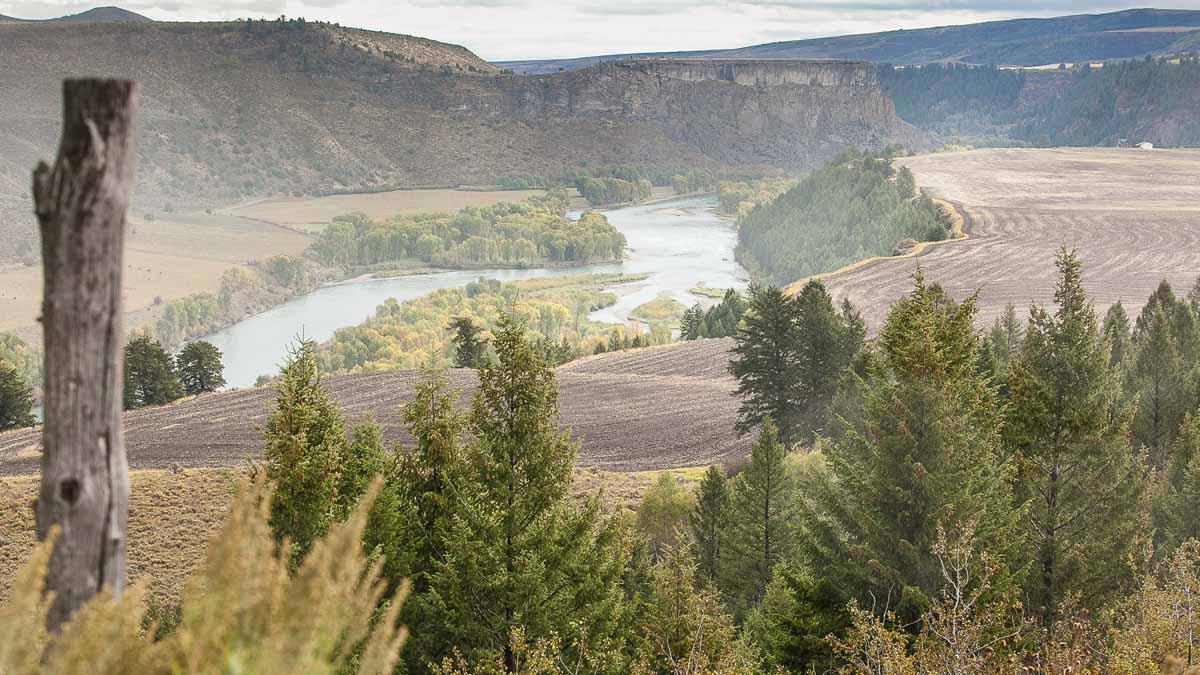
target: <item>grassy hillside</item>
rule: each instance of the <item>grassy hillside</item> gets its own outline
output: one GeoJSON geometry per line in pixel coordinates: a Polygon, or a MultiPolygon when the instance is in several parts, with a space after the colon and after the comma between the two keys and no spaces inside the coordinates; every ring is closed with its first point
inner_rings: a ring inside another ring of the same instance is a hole
{"type": "Polygon", "coordinates": [[[995,21],[974,24],[778,42],[735,49],[651,54],[598,56],[577,59],[507,62],[497,64],[520,72],[535,73],[590,66],[596,62],[637,56],[657,56],[785,58],[828,58],[862,60],[878,63],[921,64],[944,62],[1031,66],[1066,62],[1136,58],[1144,56],[1191,51],[1200,47],[1200,11],[1184,10],[1135,9],[1096,15],[1077,15],[1043,19],[1026,19],[995,21]]]}

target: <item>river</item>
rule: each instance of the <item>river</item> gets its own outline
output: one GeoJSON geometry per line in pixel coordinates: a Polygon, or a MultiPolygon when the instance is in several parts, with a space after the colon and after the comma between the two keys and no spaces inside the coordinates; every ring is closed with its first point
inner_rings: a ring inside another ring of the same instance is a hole
{"type": "Polygon", "coordinates": [[[393,278],[353,280],[329,285],[247,319],[205,338],[222,350],[228,387],[250,387],[260,375],[276,373],[289,345],[299,336],[321,341],[329,340],[337,329],[362,323],[388,298],[406,301],[440,289],[463,286],[481,277],[512,281],[545,277],[597,273],[648,274],[648,279],[612,288],[619,301],[592,314],[593,320],[623,324],[635,308],[665,292],[688,306],[700,300],[688,290],[700,285],[714,288],[745,287],[748,274],[733,260],[736,235],[732,222],[715,214],[716,197],[703,195],[608,210],[605,215],[627,238],[629,250],[623,263],[547,269],[506,269],[455,271],[393,278]]]}

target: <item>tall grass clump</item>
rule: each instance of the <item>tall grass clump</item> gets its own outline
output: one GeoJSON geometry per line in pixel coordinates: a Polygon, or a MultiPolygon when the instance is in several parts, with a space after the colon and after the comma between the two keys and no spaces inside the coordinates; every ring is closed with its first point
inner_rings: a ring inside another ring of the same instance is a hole
{"type": "Polygon", "coordinates": [[[38,673],[62,674],[173,673],[391,673],[407,633],[395,624],[408,587],[385,599],[385,585],[380,578],[381,560],[368,560],[362,551],[362,534],[377,487],[372,488],[349,519],[332,527],[328,534],[317,541],[293,575],[289,575],[289,546],[276,547],[268,523],[270,491],[263,480],[242,483],[224,524],[209,543],[207,555],[184,589],[178,627],[163,639],[154,641],[156,625],[145,626],[144,588],[136,586],[119,599],[103,593],[78,612],[57,636],[46,632],[45,618],[50,599],[44,593],[44,580],[54,536],[36,548],[30,560],[17,576],[13,598],[0,609],[0,635],[21,638],[0,640],[0,673],[15,675],[38,673]]]}

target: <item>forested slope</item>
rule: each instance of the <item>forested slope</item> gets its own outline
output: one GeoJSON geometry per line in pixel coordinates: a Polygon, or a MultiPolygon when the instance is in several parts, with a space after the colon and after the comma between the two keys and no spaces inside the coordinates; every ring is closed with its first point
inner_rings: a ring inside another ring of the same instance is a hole
{"type": "Polygon", "coordinates": [[[945,239],[948,228],[938,207],[917,189],[911,173],[904,169],[895,170],[891,159],[885,156],[847,152],[823,168],[805,177],[800,183],[771,202],[753,209],[738,220],[738,256],[743,265],[764,280],[782,286],[807,276],[834,270],[860,259],[892,253],[921,241],[945,239]]]}

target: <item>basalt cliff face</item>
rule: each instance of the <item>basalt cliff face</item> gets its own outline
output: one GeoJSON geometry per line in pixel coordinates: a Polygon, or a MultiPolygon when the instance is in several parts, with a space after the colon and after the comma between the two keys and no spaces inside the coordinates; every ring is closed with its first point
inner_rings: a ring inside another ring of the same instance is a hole
{"type": "Polygon", "coordinates": [[[791,169],[809,169],[849,147],[878,148],[891,143],[922,150],[930,141],[922,134],[897,118],[891,101],[880,90],[873,67],[866,63],[781,60],[729,60],[662,60],[626,61],[560,74],[510,80],[509,97],[500,113],[532,121],[541,119],[592,120],[651,125],[661,130],[669,139],[695,149],[712,160],[729,165],[768,165],[791,169]]]}
{"type": "Polygon", "coordinates": [[[142,93],[139,127],[140,164],[133,208],[142,211],[196,208],[275,194],[488,184],[507,174],[551,175],[584,163],[628,163],[717,168],[724,166],[810,167],[850,146],[873,147],[896,143],[917,149],[928,142],[918,131],[899,120],[868,66],[860,63],[771,60],[656,60],[613,63],[587,69],[536,76],[505,74],[461,47],[410,37],[292,21],[203,24],[0,24],[0,206],[0,242],[0,261],[30,254],[34,240],[28,193],[29,173],[36,160],[53,156],[59,127],[61,79],[91,75],[139,79],[142,93]]]}

